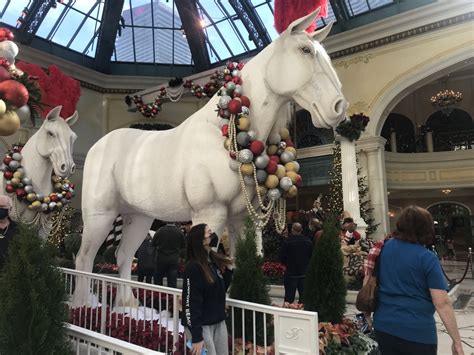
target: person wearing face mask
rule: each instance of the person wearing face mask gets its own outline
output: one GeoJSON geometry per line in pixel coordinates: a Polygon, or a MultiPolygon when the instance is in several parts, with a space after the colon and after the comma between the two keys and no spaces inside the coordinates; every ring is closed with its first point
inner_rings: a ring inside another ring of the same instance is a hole
{"type": "Polygon", "coordinates": [[[3,268],[7,254],[9,244],[16,232],[16,228],[17,226],[15,222],[9,219],[9,213],[12,207],[12,202],[9,196],[0,196],[0,270],[3,268]]]}
{"type": "Polygon", "coordinates": [[[199,224],[192,227],[188,236],[187,257],[183,280],[182,301],[182,323],[186,330],[186,337],[191,340],[191,354],[200,355],[205,348],[208,355],[228,355],[228,337],[226,323],[225,303],[226,293],[232,279],[233,267],[231,259],[214,251],[218,244],[218,236],[205,224],[199,224]]]}

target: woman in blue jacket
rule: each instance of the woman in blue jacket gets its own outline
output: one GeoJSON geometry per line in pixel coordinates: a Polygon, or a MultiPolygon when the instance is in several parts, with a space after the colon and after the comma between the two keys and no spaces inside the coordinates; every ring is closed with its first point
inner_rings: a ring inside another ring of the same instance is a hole
{"type": "Polygon", "coordinates": [[[386,241],[379,257],[378,279],[379,283],[378,294],[378,301],[374,316],[374,326],[377,339],[382,355],[401,354],[412,354],[437,355],[437,336],[434,315],[436,309],[452,340],[452,354],[463,355],[462,345],[452,306],[447,293],[448,287],[446,279],[443,275],[438,257],[423,246],[430,243],[434,235],[434,226],[431,214],[426,210],[417,206],[409,206],[403,210],[397,222],[394,238],[386,241]]]}
{"type": "Polygon", "coordinates": [[[232,277],[232,260],[210,249],[217,246],[218,238],[206,224],[199,224],[192,227],[188,236],[187,257],[183,281],[182,304],[183,313],[182,323],[186,328],[188,338],[191,337],[192,344],[191,353],[197,355],[201,355],[203,348],[207,350],[207,355],[228,355],[228,337],[226,323],[225,303],[226,293],[232,277]]]}

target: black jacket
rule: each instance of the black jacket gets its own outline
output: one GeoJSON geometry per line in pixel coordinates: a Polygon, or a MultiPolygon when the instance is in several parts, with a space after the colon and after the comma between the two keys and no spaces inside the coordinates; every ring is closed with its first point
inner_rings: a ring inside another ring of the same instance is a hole
{"type": "Polygon", "coordinates": [[[153,270],[155,265],[155,248],[153,245],[152,240],[145,239],[137,251],[135,255],[138,259],[138,270],[153,270]]]}
{"type": "Polygon", "coordinates": [[[192,343],[203,341],[202,330],[202,326],[216,324],[226,319],[225,306],[226,291],[230,284],[232,277],[232,271],[226,269],[223,276],[214,262],[209,263],[214,279],[214,283],[210,284],[206,281],[204,273],[200,265],[195,261],[191,261],[186,264],[183,278],[182,301],[182,325],[188,327],[192,335],[192,343]]]}
{"type": "Polygon", "coordinates": [[[308,237],[301,235],[291,235],[283,242],[280,257],[282,263],[286,265],[286,274],[291,277],[298,277],[305,276],[308,265],[312,254],[313,244],[308,237]]]}
{"type": "Polygon", "coordinates": [[[179,263],[179,257],[184,255],[185,247],[185,239],[184,235],[175,225],[167,224],[159,229],[155,234],[153,240],[153,244],[156,249],[155,259],[157,264],[163,264],[170,265],[179,263]]]}

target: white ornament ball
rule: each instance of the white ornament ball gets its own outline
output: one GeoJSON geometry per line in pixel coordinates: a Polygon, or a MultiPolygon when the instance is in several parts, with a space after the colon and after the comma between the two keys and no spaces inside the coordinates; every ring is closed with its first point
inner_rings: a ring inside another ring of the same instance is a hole
{"type": "Polygon", "coordinates": [[[277,133],[271,133],[268,138],[268,143],[272,145],[277,145],[279,144],[281,140],[281,136],[277,133]]]}
{"type": "Polygon", "coordinates": [[[41,210],[43,211],[47,211],[48,209],[48,204],[46,203],[42,203],[41,206],[41,210]]]}
{"type": "Polygon", "coordinates": [[[248,149],[244,149],[238,152],[238,160],[242,163],[249,163],[253,161],[253,152],[248,149]]]}
{"type": "Polygon", "coordinates": [[[268,175],[266,171],[262,169],[257,169],[256,174],[257,180],[259,184],[261,184],[265,183],[266,180],[268,175]]]}
{"type": "Polygon", "coordinates": [[[291,187],[293,184],[290,178],[286,176],[280,180],[280,186],[284,191],[288,191],[291,187]]]}
{"type": "Polygon", "coordinates": [[[281,196],[281,194],[279,190],[280,189],[274,188],[268,190],[267,195],[270,200],[278,200],[281,196]]]}
{"type": "Polygon", "coordinates": [[[247,133],[250,137],[252,141],[257,139],[257,135],[255,131],[251,130],[250,130],[248,131],[247,132],[247,133]]]}
{"type": "Polygon", "coordinates": [[[16,161],[17,160],[13,160],[9,163],[9,167],[14,170],[15,170],[20,166],[20,162],[16,161]]]}
{"type": "Polygon", "coordinates": [[[26,185],[24,188],[24,190],[27,194],[33,192],[33,186],[31,185],[26,185]]]}
{"type": "Polygon", "coordinates": [[[14,42],[7,40],[6,41],[0,42],[0,50],[1,56],[7,60],[10,64],[14,64],[15,60],[15,58],[18,54],[19,50],[18,51],[18,47],[14,42]]]}
{"type": "Polygon", "coordinates": [[[250,144],[251,140],[251,139],[247,132],[239,132],[236,137],[237,143],[242,147],[246,147],[250,144]]]}
{"type": "Polygon", "coordinates": [[[32,179],[27,177],[26,177],[22,179],[22,181],[24,185],[31,185],[32,183],[32,179]]]}
{"type": "Polygon", "coordinates": [[[16,152],[12,155],[13,160],[20,161],[21,161],[22,157],[22,155],[20,153],[16,152]]]}
{"type": "Polygon", "coordinates": [[[229,95],[228,94],[228,92],[226,87],[221,87],[220,91],[220,95],[223,96],[229,95]]]}
{"type": "Polygon", "coordinates": [[[227,109],[229,103],[231,99],[231,97],[227,95],[223,96],[221,96],[219,100],[219,105],[218,103],[219,108],[223,109],[227,109]]]}
{"type": "Polygon", "coordinates": [[[238,171],[240,168],[240,163],[237,161],[233,159],[230,159],[229,162],[229,166],[231,170],[238,171]]]}
{"type": "Polygon", "coordinates": [[[234,69],[232,72],[232,76],[235,77],[239,77],[241,76],[241,72],[237,69],[234,69]]]}
{"type": "Polygon", "coordinates": [[[241,107],[241,112],[243,115],[247,115],[247,117],[250,113],[250,111],[248,107],[244,106],[241,107]]]}
{"type": "Polygon", "coordinates": [[[41,201],[44,197],[44,194],[40,193],[37,193],[37,200],[41,201]]]}
{"type": "Polygon", "coordinates": [[[24,124],[30,121],[31,113],[30,109],[28,105],[24,105],[19,108],[15,110],[20,119],[21,124],[24,124]]]}
{"type": "Polygon", "coordinates": [[[267,155],[261,155],[255,158],[255,164],[258,169],[265,169],[268,164],[270,159],[269,158],[267,155]]]}
{"type": "Polygon", "coordinates": [[[50,202],[48,206],[50,210],[53,210],[56,206],[56,202],[50,202]]]}
{"type": "Polygon", "coordinates": [[[229,119],[222,118],[219,122],[219,127],[221,130],[224,125],[228,125],[230,121],[229,119]]]}
{"type": "Polygon", "coordinates": [[[283,151],[280,156],[280,160],[285,164],[289,162],[290,162],[294,161],[295,157],[292,152],[287,151],[283,151]]]}
{"type": "Polygon", "coordinates": [[[241,85],[237,84],[236,85],[234,91],[236,93],[241,94],[243,93],[243,89],[241,85]]]}
{"type": "Polygon", "coordinates": [[[229,91],[233,91],[235,88],[235,83],[231,82],[228,82],[226,85],[227,90],[229,91]]]}
{"type": "Polygon", "coordinates": [[[0,99],[0,115],[3,115],[6,111],[6,105],[4,101],[0,99]]]}
{"type": "Polygon", "coordinates": [[[249,175],[245,176],[244,177],[244,181],[246,185],[255,185],[254,177],[252,176],[247,176],[249,175]]]}

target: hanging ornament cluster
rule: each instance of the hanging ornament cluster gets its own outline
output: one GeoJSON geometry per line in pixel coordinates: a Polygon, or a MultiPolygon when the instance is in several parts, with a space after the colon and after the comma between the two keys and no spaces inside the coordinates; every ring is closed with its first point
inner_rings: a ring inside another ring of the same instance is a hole
{"type": "MultiPolygon", "coordinates": [[[[249,212],[253,217],[261,221],[263,225],[269,220],[275,202],[297,196],[298,187],[302,182],[302,177],[298,174],[300,167],[296,159],[296,150],[290,137],[288,129],[283,128],[277,133],[271,133],[266,142],[259,140],[255,132],[251,130],[251,124],[249,116],[251,103],[248,97],[243,94],[241,71],[245,64],[233,62],[227,64],[224,74],[224,86],[219,90],[218,114],[220,118],[219,126],[225,139],[224,146],[229,152],[231,159],[230,166],[239,172],[243,192],[249,212]],[[246,189],[246,185],[254,185],[260,206],[264,213],[259,215],[254,209],[246,189]],[[266,206],[265,200],[270,201],[266,206]]],[[[277,213],[282,220],[286,212],[282,207],[277,213]]],[[[280,208],[284,203],[280,203],[280,208]]]]}
{"type": "Polygon", "coordinates": [[[162,102],[160,96],[156,97],[153,103],[147,104],[144,103],[142,97],[138,95],[133,96],[133,101],[136,106],[137,110],[144,116],[148,118],[155,118],[159,111],[161,111],[162,102]]]}
{"type": "Polygon", "coordinates": [[[198,84],[191,80],[187,80],[183,85],[183,87],[188,88],[195,97],[200,98],[213,97],[222,85],[224,80],[224,71],[217,71],[210,76],[210,80],[204,85],[202,86],[198,84]]]}
{"type": "Polygon", "coordinates": [[[6,182],[5,191],[10,194],[15,194],[19,200],[27,204],[30,210],[37,210],[46,213],[59,210],[64,206],[69,204],[74,195],[74,184],[67,179],[64,179],[55,175],[51,178],[54,189],[55,190],[46,196],[41,193],[35,193],[31,178],[27,177],[24,169],[21,164],[22,157],[21,153],[22,147],[19,145],[15,145],[5,154],[2,167],[0,169],[6,182]]]}

